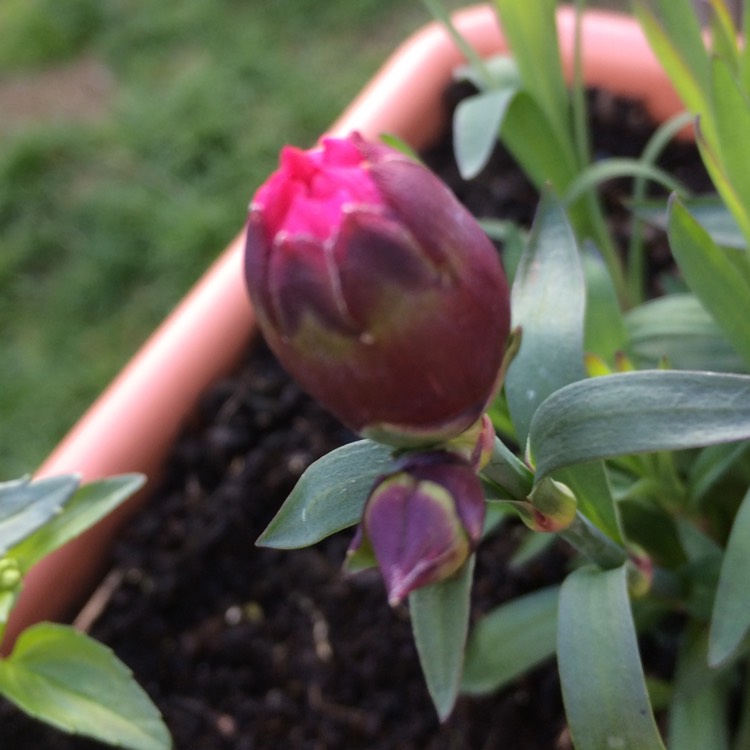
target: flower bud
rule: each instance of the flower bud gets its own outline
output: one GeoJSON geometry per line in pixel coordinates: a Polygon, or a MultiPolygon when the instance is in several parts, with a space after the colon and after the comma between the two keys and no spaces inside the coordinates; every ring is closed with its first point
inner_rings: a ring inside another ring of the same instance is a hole
{"type": "MultiPolygon", "coordinates": [[[[397,471],[378,479],[366,503],[361,523],[349,549],[349,560],[361,554],[367,559],[370,553],[374,556],[383,578],[391,605],[397,605],[413,590],[448,578],[461,567],[478,544],[482,534],[486,505],[481,484],[475,472],[468,463],[454,455],[440,451],[406,455],[397,471]]],[[[350,568],[357,569],[356,561],[350,568]]]]}
{"type": "Polygon", "coordinates": [[[394,446],[409,447],[443,442],[463,432],[480,418],[497,389],[509,323],[509,298],[506,280],[495,249],[479,225],[434,174],[394,149],[365,141],[354,133],[346,139],[325,138],[321,146],[305,152],[288,146],[282,153],[280,167],[258,191],[251,204],[247,230],[245,273],[261,330],[276,356],[302,387],[353,430],[394,446]]]}

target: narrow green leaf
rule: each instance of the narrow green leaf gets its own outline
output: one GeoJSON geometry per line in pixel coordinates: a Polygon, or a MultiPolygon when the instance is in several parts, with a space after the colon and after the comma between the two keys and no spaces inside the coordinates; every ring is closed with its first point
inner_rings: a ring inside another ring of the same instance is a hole
{"type": "Polygon", "coordinates": [[[584,195],[596,188],[602,183],[609,180],[627,177],[640,177],[660,185],[671,191],[675,191],[681,194],[685,194],[686,190],[682,184],[666,171],[647,163],[631,158],[610,158],[595,162],[582,170],[569,185],[563,197],[564,204],[569,205],[574,203],[584,195]]]}
{"type": "Polygon", "coordinates": [[[748,594],[747,576],[750,569],[750,490],[744,498],[735,518],[724,555],[712,614],[708,649],[709,663],[714,667],[723,663],[735,655],[739,646],[750,628],[750,598],[748,594]]]}
{"type": "Polygon", "coordinates": [[[744,95],[738,87],[728,63],[720,57],[713,57],[711,65],[712,85],[712,100],[717,133],[717,146],[724,169],[739,198],[739,204],[744,214],[744,218],[738,218],[740,225],[747,224],[750,201],[750,155],[747,148],[747,134],[750,130],[750,107],[744,95]]]}
{"type": "Polygon", "coordinates": [[[702,372],[657,370],[613,374],[571,384],[553,394],[539,407],[532,421],[529,440],[530,449],[536,464],[536,481],[562,467],[605,458],[635,453],[700,447],[750,438],[750,376],[702,372]]]}
{"type": "Polygon", "coordinates": [[[750,218],[741,198],[726,169],[726,165],[722,162],[716,145],[711,143],[707,129],[708,121],[696,120],[696,141],[703,163],[707,170],[716,189],[735,219],[743,235],[745,247],[750,243],[750,218]]]}
{"type": "Polygon", "coordinates": [[[627,591],[626,571],[624,567],[604,571],[590,567],[580,568],[566,578],[560,593],[557,653],[563,697],[570,729],[577,750],[602,750],[607,747],[622,750],[664,750],[648,698],[627,591]]]}
{"type": "MultiPolygon", "coordinates": [[[[737,222],[722,200],[717,196],[701,196],[685,200],[683,204],[690,214],[706,231],[714,242],[720,246],[742,250],[747,250],[747,243],[737,222]]],[[[631,207],[638,217],[654,225],[666,230],[667,226],[667,205],[666,200],[655,199],[631,204],[631,207]]]]}
{"type": "Polygon", "coordinates": [[[711,24],[711,54],[721,56],[731,67],[733,76],[737,77],[740,72],[740,53],[736,28],[724,0],[710,0],[712,13],[711,24]]]}
{"type": "MultiPolygon", "coordinates": [[[[670,24],[667,30],[643,2],[635,2],[634,7],[635,14],[654,53],[659,60],[688,110],[694,114],[708,114],[708,82],[709,78],[708,59],[705,50],[701,51],[702,41],[698,30],[699,38],[696,42],[694,31],[684,38],[674,28],[674,24],[670,24]]],[[[659,4],[668,8],[672,4],[677,14],[670,14],[670,19],[680,22],[677,16],[693,16],[692,12],[684,12],[685,6],[672,0],[668,0],[659,4]]]]}
{"type": "MultiPolygon", "coordinates": [[[[740,71],[739,73],[742,89],[746,94],[750,94],[750,45],[744,44],[740,46],[740,71]]],[[[742,8],[742,29],[741,38],[745,40],[750,39],[750,12],[747,8],[747,4],[743,3],[742,8]]]]}
{"type": "Polygon", "coordinates": [[[0,483],[0,556],[4,555],[9,549],[31,535],[61,511],[62,507],[73,495],[80,481],[77,475],[63,475],[34,481],[22,480],[0,483]]]}
{"type": "MultiPolygon", "coordinates": [[[[479,619],[469,636],[461,691],[472,694],[486,693],[498,689],[555,654],[556,649],[557,611],[559,596],[559,586],[554,586],[525,595],[498,607],[479,619]]],[[[531,538],[546,540],[551,536],[536,534],[531,538]]]]}
{"type": "MultiPolygon", "coordinates": [[[[643,219],[636,212],[631,222],[630,235],[627,251],[627,276],[628,298],[630,304],[640,304],[646,297],[645,290],[646,274],[645,270],[647,253],[642,223],[643,219]]],[[[641,154],[640,158],[643,163],[655,165],[671,140],[692,121],[693,117],[689,112],[681,112],[669,118],[656,129],[649,139],[641,154]]],[[[631,206],[637,206],[645,202],[647,182],[644,177],[636,177],[633,182],[631,206]]]]}
{"type": "Polygon", "coordinates": [[[660,20],[665,31],[694,77],[703,90],[707,90],[709,79],[709,65],[708,54],[703,39],[703,32],[697,15],[687,3],[670,0],[655,0],[660,20]]]}
{"type": "Polygon", "coordinates": [[[506,111],[517,89],[509,88],[488,90],[462,100],[455,110],[453,124],[453,134],[454,152],[459,171],[463,179],[472,179],[485,167],[498,141],[500,130],[506,111]]]}
{"type": "Polygon", "coordinates": [[[688,633],[678,655],[672,698],[670,705],[668,731],[669,747],[679,750],[729,750],[729,733],[727,711],[728,683],[726,674],[710,670],[707,663],[707,649],[705,633],[688,633]]]}
{"type": "Polygon", "coordinates": [[[145,483],[145,477],[140,474],[125,474],[89,483],[79,488],[66,504],[61,512],[53,517],[44,526],[12,548],[11,554],[24,572],[39,560],[80,534],[103,518],[124,502],[145,483]]]}
{"type": "Polygon", "coordinates": [[[717,246],[678,200],[672,200],[669,205],[668,234],[670,246],[682,273],[691,289],[724,332],[728,340],[747,363],[750,363],[750,286],[738,272],[736,266],[728,256],[731,250],[725,250],[717,246]]]}
{"type": "Polygon", "coordinates": [[[575,154],[569,141],[564,140],[555,127],[538,104],[525,90],[520,90],[512,99],[505,114],[500,132],[501,138],[538,190],[542,190],[547,183],[551,184],[557,192],[562,194],[574,178],[578,171],[575,154]]]}
{"type": "Polygon", "coordinates": [[[0,663],[0,692],[30,715],[67,732],[85,735],[116,746],[139,750],[165,750],[171,747],[171,741],[157,709],[133,679],[130,672],[109,649],[70,627],[45,622],[26,629],[20,636],[11,655],[0,663]]]}
{"type": "Polygon", "coordinates": [[[260,546],[288,549],[308,546],[338,531],[356,524],[360,519],[364,504],[376,478],[387,471],[391,463],[392,448],[367,440],[362,440],[338,448],[312,464],[302,475],[294,489],[256,543],[260,546]]]}
{"type": "Polygon", "coordinates": [[[666,360],[671,368],[687,370],[706,370],[722,372],[745,372],[749,367],[728,342],[723,331],[693,294],[673,294],[650,301],[628,311],[625,318],[630,341],[629,354],[641,368],[656,367],[666,360]]]}
{"type": "Polygon", "coordinates": [[[521,349],[510,366],[505,379],[505,389],[510,411],[520,445],[525,444],[531,419],[539,404],[550,394],[561,387],[584,377],[583,358],[584,315],[586,290],[577,244],[560,203],[547,191],[540,203],[526,250],[517,269],[511,295],[512,325],[522,327],[521,349]]]}
{"type": "Polygon", "coordinates": [[[550,121],[557,124],[565,136],[570,132],[570,124],[567,87],[563,76],[555,12],[556,0],[539,0],[521,3],[516,0],[495,0],[502,29],[521,73],[525,88],[539,104],[550,121]]]}
{"type": "Polygon", "coordinates": [[[409,595],[409,605],[413,631],[418,654],[429,692],[441,721],[445,720],[453,709],[460,686],[470,609],[470,599],[474,562],[473,555],[453,578],[418,589],[409,595]]]}

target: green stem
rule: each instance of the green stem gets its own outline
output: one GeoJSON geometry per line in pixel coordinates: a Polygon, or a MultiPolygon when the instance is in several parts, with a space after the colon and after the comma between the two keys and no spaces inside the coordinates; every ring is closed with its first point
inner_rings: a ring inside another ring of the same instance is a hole
{"type": "MultiPolygon", "coordinates": [[[[635,178],[633,186],[633,199],[634,209],[632,215],[631,234],[627,256],[628,260],[627,283],[629,302],[634,306],[640,304],[645,298],[645,249],[643,231],[643,220],[637,217],[635,210],[645,200],[647,179],[644,175],[635,178]]],[[[655,131],[645,147],[641,157],[643,163],[651,165],[655,164],[664,149],[669,142],[678,132],[692,121],[692,115],[684,112],[669,119],[655,131]]]]}
{"type": "MultiPolygon", "coordinates": [[[[572,94],[573,133],[579,169],[583,170],[585,166],[591,163],[591,153],[583,69],[583,48],[582,21],[586,4],[585,0],[576,0],[575,7],[574,46],[572,94]]],[[[624,270],[604,217],[602,205],[594,188],[588,190],[583,200],[589,230],[607,266],[619,299],[625,304],[628,292],[624,270]]]]}
{"type": "Polygon", "coordinates": [[[583,555],[603,569],[611,569],[619,567],[629,560],[625,549],[608,537],[589,521],[578,511],[572,523],[565,529],[558,532],[561,537],[583,555]]]}
{"type": "Polygon", "coordinates": [[[534,481],[534,475],[530,468],[505,445],[500,438],[496,437],[491,458],[488,463],[482,470],[481,474],[508,494],[510,499],[522,502],[526,501],[533,487],[534,481]]]}
{"type": "Polygon", "coordinates": [[[590,160],[590,144],[583,70],[582,27],[583,12],[585,8],[585,0],[576,0],[575,5],[574,44],[572,94],[572,108],[574,136],[579,166],[587,165],[590,160]]]}

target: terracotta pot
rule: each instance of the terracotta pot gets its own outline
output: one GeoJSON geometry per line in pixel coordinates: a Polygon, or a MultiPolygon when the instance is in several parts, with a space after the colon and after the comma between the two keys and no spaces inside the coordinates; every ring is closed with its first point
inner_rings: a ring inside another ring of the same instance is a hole
{"type": "MultiPolygon", "coordinates": [[[[138,471],[147,474],[153,483],[178,431],[207,385],[230,370],[246,349],[255,331],[254,317],[245,292],[241,270],[242,234],[236,237],[202,279],[76,425],[38,471],[39,476],[78,471],[86,481],[122,472],[138,471]]],[[[355,129],[371,139],[385,132],[399,136],[418,149],[428,145],[443,131],[441,98],[455,68],[464,60],[441,26],[432,23],[413,35],[394,54],[328,132],[341,135],[355,129]]],[[[589,85],[606,87],[617,94],[641,99],[657,119],[664,119],[682,109],[678,99],[632,18],[591,10],[583,23],[585,77],[589,85]]],[[[23,628],[38,620],[66,618],[94,585],[106,560],[108,547],[124,520],[143,504],[147,490],[97,526],[36,566],[28,575],[25,589],[7,629],[6,650],[23,628]]],[[[455,24],[481,54],[490,55],[507,49],[493,10],[488,6],[477,6],[455,14],[455,24]]],[[[573,13],[565,7],[558,14],[561,49],[567,75],[572,69],[573,13]]]]}

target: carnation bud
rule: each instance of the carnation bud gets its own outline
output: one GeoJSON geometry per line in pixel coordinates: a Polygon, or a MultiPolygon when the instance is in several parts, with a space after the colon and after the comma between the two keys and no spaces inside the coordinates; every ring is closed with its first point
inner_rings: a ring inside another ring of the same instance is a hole
{"type": "Polygon", "coordinates": [[[495,248],[474,219],[432,172],[392,148],[367,142],[354,133],[346,139],[325,138],[321,146],[305,152],[288,146],[282,153],[280,167],[258,191],[251,204],[247,232],[245,272],[262,333],[277,357],[303,388],[352,429],[367,436],[402,448],[445,442],[466,430],[479,419],[496,392],[509,325],[509,298],[507,284],[495,248]]]}
{"type": "Polygon", "coordinates": [[[406,455],[397,471],[379,478],[367,500],[361,523],[349,549],[350,569],[357,569],[356,557],[361,554],[367,559],[370,554],[374,556],[383,578],[391,605],[399,604],[412,590],[449,578],[462,566],[476,547],[481,537],[486,507],[482,486],[475,472],[467,462],[454,455],[440,451],[406,455]]]}

